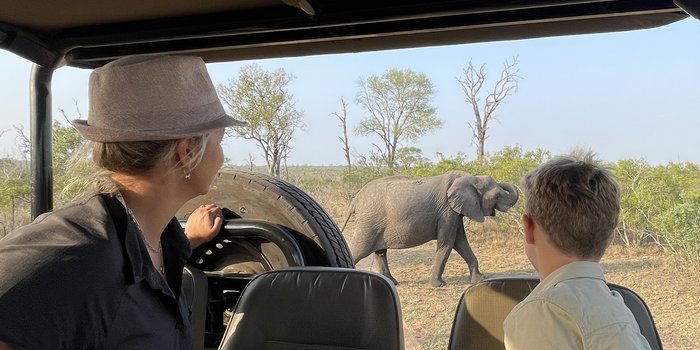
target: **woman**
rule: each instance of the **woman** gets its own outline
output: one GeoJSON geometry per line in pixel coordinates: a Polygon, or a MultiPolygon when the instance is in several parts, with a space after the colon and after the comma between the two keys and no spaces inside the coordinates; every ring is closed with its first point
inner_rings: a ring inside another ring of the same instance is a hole
{"type": "Polygon", "coordinates": [[[207,192],[223,162],[221,143],[225,127],[246,125],[225,114],[202,59],[193,57],[159,56],[135,56],[120,59],[95,70],[90,76],[90,110],[88,120],[74,120],[73,124],[82,136],[94,143],[93,160],[104,171],[106,180],[97,182],[98,191],[82,199],[46,214],[0,240],[0,349],[190,349],[192,345],[189,312],[180,291],[183,267],[193,248],[211,239],[220,229],[222,222],[221,210],[213,204],[203,205],[192,213],[183,232],[174,215],[185,202],[207,192]]]}

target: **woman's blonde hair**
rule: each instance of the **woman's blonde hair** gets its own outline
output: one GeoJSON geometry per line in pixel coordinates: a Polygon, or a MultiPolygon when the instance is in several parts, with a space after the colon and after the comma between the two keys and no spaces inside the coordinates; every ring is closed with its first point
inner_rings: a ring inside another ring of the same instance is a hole
{"type": "MultiPolygon", "coordinates": [[[[97,174],[97,178],[95,182],[98,191],[102,193],[114,193],[117,189],[111,178],[111,174],[117,172],[129,174],[142,174],[154,168],[161,162],[173,156],[179,140],[162,140],[156,141],[116,142],[110,143],[92,142],[92,156],[94,164],[100,169],[97,174]]],[[[191,161],[187,164],[179,164],[171,170],[183,169],[183,176],[194,169],[201,161],[206,150],[209,134],[191,137],[193,147],[190,154],[191,161]]]]}

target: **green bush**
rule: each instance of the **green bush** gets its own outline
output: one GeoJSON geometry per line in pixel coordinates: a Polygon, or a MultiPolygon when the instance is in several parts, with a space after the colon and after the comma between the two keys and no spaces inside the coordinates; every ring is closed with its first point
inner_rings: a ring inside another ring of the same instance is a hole
{"type": "Polygon", "coordinates": [[[676,205],[659,216],[655,221],[654,225],[659,235],[663,237],[666,243],[666,247],[675,255],[685,259],[695,264],[700,264],[700,197],[693,201],[676,205]]]}
{"type": "Polygon", "coordinates": [[[666,165],[650,166],[646,161],[625,159],[618,162],[615,167],[614,171],[621,188],[621,211],[618,229],[619,238],[626,245],[638,245],[653,242],[667,249],[667,235],[671,233],[667,230],[659,230],[663,225],[657,222],[674,210],[675,207],[691,202],[700,195],[700,169],[697,164],[689,163],[670,163],[666,165]]]}

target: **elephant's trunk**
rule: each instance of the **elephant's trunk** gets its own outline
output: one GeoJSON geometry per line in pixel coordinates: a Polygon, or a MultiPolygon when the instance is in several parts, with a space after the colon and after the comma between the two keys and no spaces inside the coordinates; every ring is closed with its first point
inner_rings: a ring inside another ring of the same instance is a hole
{"type": "Polygon", "coordinates": [[[496,209],[502,212],[508,211],[519,199],[519,195],[517,187],[511,184],[507,183],[498,183],[502,190],[508,193],[507,194],[500,196],[497,204],[496,209]]]}

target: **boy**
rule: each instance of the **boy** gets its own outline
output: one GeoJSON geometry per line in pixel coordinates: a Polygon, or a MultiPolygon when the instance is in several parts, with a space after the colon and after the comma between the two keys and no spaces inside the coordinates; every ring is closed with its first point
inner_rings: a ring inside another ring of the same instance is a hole
{"type": "Polygon", "coordinates": [[[605,282],[603,272],[599,262],[612,239],[620,209],[620,193],[617,183],[610,172],[587,162],[561,157],[549,161],[525,175],[523,183],[526,202],[523,218],[524,230],[524,251],[539,275],[540,282],[530,295],[513,309],[504,322],[505,349],[650,349],[647,341],[641,334],[634,317],[617,292],[610,291],[605,282]]]}

